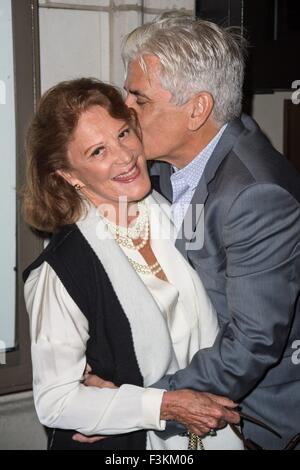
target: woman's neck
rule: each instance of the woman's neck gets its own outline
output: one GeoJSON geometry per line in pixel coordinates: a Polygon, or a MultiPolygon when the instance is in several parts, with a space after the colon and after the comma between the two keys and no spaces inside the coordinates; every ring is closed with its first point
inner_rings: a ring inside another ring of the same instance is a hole
{"type": "Polygon", "coordinates": [[[100,213],[105,218],[117,226],[126,227],[130,226],[138,216],[139,214],[138,203],[134,202],[121,202],[117,204],[101,204],[97,206],[100,213]]]}
{"type": "Polygon", "coordinates": [[[105,202],[100,200],[96,195],[87,188],[83,187],[81,191],[85,198],[98,209],[99,213],[105,218],[114,224],[120,226],[127,227],[136,219],[139,214],[138,207],[138,202],[132,201],[128,201],[126,197],[120,197],[118,201],[105,202]]]}

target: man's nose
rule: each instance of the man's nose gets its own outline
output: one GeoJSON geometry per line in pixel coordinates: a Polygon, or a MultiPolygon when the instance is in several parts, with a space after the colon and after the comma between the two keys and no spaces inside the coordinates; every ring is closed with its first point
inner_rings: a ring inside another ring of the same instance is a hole
{"type": "Polygon", "coordinates": [[[128,92],[126,99],[125,98],[125,103],[128,107],[136,109],[135,108],[135,101],[134,96],[129,93],[128,92]]]}

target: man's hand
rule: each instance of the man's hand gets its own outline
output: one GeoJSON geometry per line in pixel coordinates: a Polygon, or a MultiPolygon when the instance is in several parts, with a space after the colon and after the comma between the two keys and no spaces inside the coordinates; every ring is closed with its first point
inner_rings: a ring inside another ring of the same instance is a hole
{"type": "Polygon", "coordinates": [[[85,386],[101,388],[114,388],[114,389],[118,388],[115,384],[109,381],[107,381],[95,375],[91,374],[89,374],[84,380],[84,382],[83,382],[85,386]]]}
{"type": "Polygon", "coordinates": [[[228,423],[237,424],[240,422],[240,418],[239,413],[233,410],[238,406],[234,402],[227,398],[207,393],[198,392],[190,390],[179,390],[164,393],[161,408],[161,414],[160,416],[162,420],[175,420],[185,425],[189,431],[197,435],[202,436],[206,435],[213,429],[219,429],[223,427],[228,423]]]}
{"type": "MultiPolygon", "coordinates": [[[[219,429],[223,427],[228,423],[237,424],[241,421],[238,412],[234,411],[237,406],[237,404],[227,398],[207,393],[198,392],[190,390],[179,390],[164,393],[161,408],[161,419],[178,421],[186,426],[188,430],[199,436],[203,436],[209,433],[213,429],[219,429]]],[[[87,365],[83,380],[84,385],[102,388],[117,388],[116,385],[95,375],[91,374],[91,368],[87,365]]],[[[73,440],[82,443],[93,443],[98,442],[106,438],[105,436],[92,436],[88,437],[78,433],[73,436],[73,440]]]]}
{"type": "Polygon", "coordinates": [[[72,440],[73,440],[80,443],[85,443],[92,444],[100,441],[106,439],[106,436],[92,436],[88,437],[78,433],[77,433],[73,435],[72,440]]]}
{"type": "Polygon", "coordinates": [[[115,384],[109,381],[107,381],[96,375],[93,375],[91,366],[87,363],[86,368],[83,376],[83,380],[82,383],[86,386],[90,386],[100,388],[118,388],[115,384]]]}

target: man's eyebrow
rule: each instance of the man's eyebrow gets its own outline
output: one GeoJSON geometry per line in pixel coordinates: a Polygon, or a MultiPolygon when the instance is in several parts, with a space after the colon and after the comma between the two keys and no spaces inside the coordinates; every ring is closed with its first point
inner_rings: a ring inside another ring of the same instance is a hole
{"type": "Polygon", "coordinates": [[[125,87],[124,86],[125,91],[136,96],[145,98],[145,99],[149,100],[150,98],[146,95],[138,90],[132,89],[128,89],[125,87]]]}

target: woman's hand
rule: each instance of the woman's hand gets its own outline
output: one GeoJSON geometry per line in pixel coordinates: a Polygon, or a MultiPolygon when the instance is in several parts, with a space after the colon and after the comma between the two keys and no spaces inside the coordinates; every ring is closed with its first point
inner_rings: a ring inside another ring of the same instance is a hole
{"type": "MultiPolygon", "coordinates": [[[[82,383],[86,386],[101,388],[118,388],[114,383],[105,380],[98,376],[91,374],[92,370],[88,363],[84,375],[84,379],[82,383]]],[[[73,440],[82,443],[87,443],[92,444],[100,441],[107,438],[106,436],[92,436],[88,437],[83,435],[79,433],[75,433],[72,438],[73,440]]]]}
{"type": "Polygon", "coordinates": [[[166,420],[175,420],[185,425],[190,432],[200,436],[204,436],[209,433],[212,429],[219,429],[223,427],[228,423],[237,425],[240,421],[240,417],[238,412],[234,410],[238,405],[228,398],[215,395],[208,393],[198,392],[190,390],[179,390],[164,393],[161,408],[161,419],[166,420]]]}

